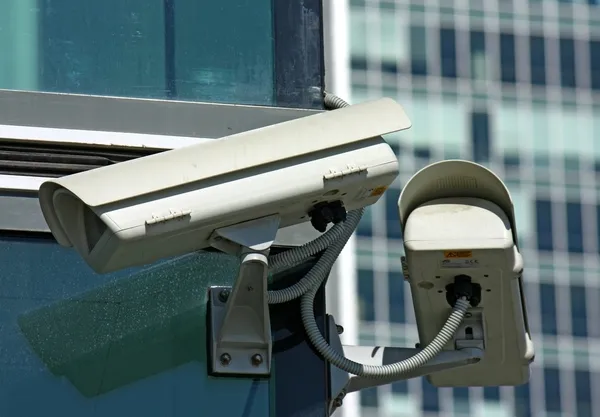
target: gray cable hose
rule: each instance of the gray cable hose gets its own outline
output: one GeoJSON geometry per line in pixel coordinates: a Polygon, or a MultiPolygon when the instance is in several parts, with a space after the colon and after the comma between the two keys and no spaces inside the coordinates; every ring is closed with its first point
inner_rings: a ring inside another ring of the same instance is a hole
{"type": "Polygon", "coordinates": [[[330,246],[326,249],[318,260],[304,278],[289,287],[279,290],[274,290],[268,291],[268,304],[278,304],[290,301],[300,297],[314,289],[315,293],[327,277],[332,267],[346,244],[354,232],[363,215],[364,209],[362,208],[348,212],[347,219],[342,223],[344,227],[338,239],[333,241],[330,246]]]}
{"type": "Polygon", "coordinates": [[[465,314],[471,305],[465,296],[457,300],[452,312],[444,325],[436,337],[422,350],[411,357],[399,362],[377,366],[360,364],[344,357],[342,353],[338,352],[331,347],[321,334],[314,317],[313,302],[318,288],[313,288],[302,297],[301,304],[301,313],[304,326],[308,336],[313,345],[325,360],[342,370],[351,374],[374,379],[381,378],[397,377],[415,370],[432,359],[441,352],[446,345],[454,336],[462,322],[465,314]]]}

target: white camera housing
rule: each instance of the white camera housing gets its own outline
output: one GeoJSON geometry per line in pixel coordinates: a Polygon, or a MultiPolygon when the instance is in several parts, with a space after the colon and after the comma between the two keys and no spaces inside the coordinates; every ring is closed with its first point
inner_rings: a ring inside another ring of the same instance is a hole
{"type": "Polygon", "coordinates": [[[390,99],[382,99],[294,120],[202,143],[45,182],[41,185],[39,195],[42,212],[56,240],[63,246],[73,246],[95,272],[102,273],[145,264],[209,247],[212,234],[217,229],[278,214],[280,228],[308,221],[308,212],[319,202],[342,201],[348,211],[375,203],[398,174],[397,157],[380,135],[410,128],[410,122],[400,105],[390,99]]]}
{"type": "Polygon", "coordinates": [[[494,173],[479,165],[468,161],[450,160],[433,164],[421,170],[410,179],[400,196],[399,207],[406,256],[403,261],[405,276],[410,284],[421,346],[427,345],[438,334],[452,309],[446,297],[449,284],[453,284],[456,276],[465,275],[481,287],[481,300],[477,306],[470,309],[456,339],[445,348],[451,350],[460,348],[460,344],[479,339],[483,342],[484,356],[478,363],[450,370],[436,372],[428,376],[428,380],[437,387],[478,386],[512,386],[526,383],[529,378],[529,365],[535,356],[529,330],[522,284],[523,259],[518,249],[513,204],[506,186],[494,173]]]}

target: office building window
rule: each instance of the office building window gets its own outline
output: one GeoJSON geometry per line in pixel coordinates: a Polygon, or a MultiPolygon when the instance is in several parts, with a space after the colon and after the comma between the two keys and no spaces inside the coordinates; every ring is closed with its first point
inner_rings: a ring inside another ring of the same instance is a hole
{"type": "Polygon", "coordinates": [[[426,378],[421,378],[422,382],[422,407],[423,411],[430,412],[439,412],[440,408],[439,396],[439,392],[437,388],[436,388],[427,381],[426,378]]]}
{"type": "Polygon", "coordinates": [[[541,36],[530,36],[529,40],[530,44],[530,78],[533,85],[541,86],[546,84],[546,74],[545,51],[545,39],[541,36]]]}
{"type": "Polygon", "coordinates": [[[400,394],[403,395],[408,393],[408,385],[407,381],[399,381],[401,382],[396,382],[391,384],[392,393],[396,394],[400,394]]]}
{"type": "Polygon", "coordinates": [[[373,233],[372,222],[372,206],[367,206],[369,207],[365,207],[364,213],[358,225],[356,232],[358,236],[362,236],[371,237],[373,233]]]}
{"type": "Polygon", "coordinates": [[[453,388],[453,393],[455,412],[460,415],[469,415],[470,408],[469,405],[469,388],[465,387],[453,388]]]}
{"type": "Polygon", "coordinates": [[[516,63],[515,40],[515,36],[511,34],[502,33],[504,34],[500,34],[500,61],[501,69],[500,67],[501,81],[505,83],[516,83],[516,63]]]}
{"type": "Polygon", "coordinates": [[[539,285],[541,310],[542,332],[549,335],[556,335],[558,330],[557,328],[556,309],[556,305],[555,286],[551,284],[542,283],[539,285]]]}
{"type": "Polygon", "coordinates": [[[444,77],[453,78],[457,78],[457,67],[456,44],[456,35],[454,29],[440,29],[439,35],[440,37],[440,53],[441,75],[444,77]]]}
{"type": "Polygon", "coordinates": [[[498,387],[484,387],[483,390],[484,395],[484,399],[487,401],[491,401],[498,402],[500,401],[500,391],[498,387]]]}
{"type": "Polygon", "coordinates": [[[405,304],[405,288],[408,284],[404,280],[403,274],[399,272],[388,272],[389,307],[390,322],[395,323],[406,323],[405,304]]]}
{"type": "Polygon", "coordinates": [[[554,368],[544,368],[544,382],[545,400],[546,410],[550,412],[561,413],[561,399],[560,378],[560,374],[558,369],[554,368]]]}
{"type": "Polygon", "coordinates": [[[472,155],[473,159],[477,162],[487,162],[490,158],[490,135],[489,116],[487,112],[483,111],[479,111],[471,113],[471,133],[472,155]]]}
{"type": "Polygon", "coordinates": [[[577,407],[577,415],[582,416],[592,416],[592,402],[591,383],[590,372],[586,370],[575,370],[575,391],[577,407]]]}
{"type": "Polygon", "coordinates": [[[567,217],[567,226],[568,248],[569,252],[578,253],[583,253],[583,236],[582,213],[581,203],[573,202],[569,202],[566,207],[567,217]]]}
{"type": "Polygon", "coordinates": [[[524,384],[514,388],[514,396],[515,410],[514,417],[532,417],[530,402],[530,389],[528,384],[524,384]]]}
{"type": "Polygon", "coordinates": [[[575,285],[570,285],[570,292],[571,312],[572,320],[572,334],[576,337],[588,337],[586,306],[586,287],[575,285]]]}
{"type": "Polygon", "coordinates": [[[487,79],[487,67],[486,58],[485,37],[485,33],[481,31],[470,31],[470,44],[471,64],[470,69],[472,79],[481,80],[487,79]]]}
{"type": "Polygon", "coordinates": [[[398,202],[400,194],[400,190],[392,188],[388,189],[384,195],[386,212],[386,227],[387,237],[393,239],[401,239],[402,237],[401,229],[399,221],[398,202]]]}
{"type": "Polygon", "coordinates": [[[378,407],[379,403],[378,398],[378,391],[376,387],[375,388],[371,388],[360,390],[360,400],[361,406],[366,407],[378,407]]]}
{"type": "Polygon", "coordinates": [[[571,88],[576,88],[576,71],[575,67],[576,63],[575,54],[575,41],[571,38],[562,38],[559,40],[560,50],[561,83],[562,87],[571,88]]]}
{"type": "Polygon", "coordinates": [[[592,89],[596,90],[600,90],[600,40],[593,40],[589,42],[590,59],[590,63],[591,83],[592,89]]]}
{"type": "Polygon", "coordinates": [[[538,249],[544,251],[553,251],[552,215],[552,204],[550,201],[540,200],[536,200],[535,207],[536,205],[536,229],[538,249]]]}
{"type": "Polygon", "coordinates": [[[362,321],[375,321],[374,294],[374,275],[372,270],[363,269],[359,269],[358,272],[359,309],[359,316],[362,321]]]}
{"type": "Polygon", "coordinates": [[[426,28],[419,26],[410,26],[410,31],[411,64],[411,71],[413,75],[427,75],[427,35],[426,28]]]}

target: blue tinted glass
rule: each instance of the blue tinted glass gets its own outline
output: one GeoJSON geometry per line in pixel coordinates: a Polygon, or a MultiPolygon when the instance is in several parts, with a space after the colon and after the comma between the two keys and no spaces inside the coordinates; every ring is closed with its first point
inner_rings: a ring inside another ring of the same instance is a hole
{"type": "Polygon", "coordinates": [[[358,286],[360,307],[359,311],[361,320],[368,321],[375,321],[374,294],[374,275],[372,270],[359,269],[358,274],[358,286]]]}
{"type": "Polygon", "coordinates": [[[442,77],[457,78],[457,67],[456,44],[456,37],[454,29],[441,29],[439,33],[440,47],[440,55],[441,73],[442,77]]]}
{"type": "Polygon", "coordinates": [[[516,83],[516,64],[515,41],[515,36],[511,34],[500,34],[500,53],[501,75],[502,82],[511,83],[516,83]]]}
{"type": "Polygon", "coordinates": [[[484,387],[483,389],[484,393],[484,397],[486,401],[500,401],[500,391],[498,387],[484,387]]]}
{"type": "Polygon", "coordinates": [[[357,236],[366,236],[370,237],[373,233],[372,222],[372,207],[371,206],[367,207],[366,206],[363,216],[360,221],[356,231],[357,236]]]}
{"type": "Polygon", "coordinates": [[[600,40],[593,40],[589,42],[590,60],[591,85],[594,90],[600,90],[600,40]]]}
{"type": "Polygon", "coordinates": [[[569,252],[579,253],[583,252],[583,239],[582,216],[582,208],[580,203],[570,202],[567,205],[567,223],[568,245],[569,252]]]}
{"type": "Polygon", "coordinates": [[[588,337],[586,306],[586,288],[581,286],[572,285],[570,287],[572,323],[572,331],[574,336],[579,337],[588,337]]]}
{"type": "Polygon", "coordinates": [[[388,238],[397,239],[401,239],[402,236],[399,218],[398,205],[400,190],[393,188],[389,188],[384,195],[386,206],[386,230],[388,238]]]}
{"type": "Polygon", "coordinates": [[[377,407],[379,403],[378,400],[378,391],[376,387],[375,388],[371,388],[360,390],[360,400],[361,406],[366,407],[377,407]]]}
{"type": "Polygon", "coordinates": [[[320,35],[320,15],[317,0],[309,0],[300,7],[278,0],[224,0],[217,2],[201,2],[190,0],[170,0],[149,2],[143,0],[88,2],[72,0],[5,0],[0,5],[0,88],[52,92],[221,102],[245,104],[296,106],[319,106],[311,96],[310,88],[322,86],[322,57],[320,35]]]}
{"type": "Polygon", "coordinates": [[[552,204],[550,201],[540,200],[536,200],[536,222],[537,242],[539,250],[546,250],[550,251],[553,250],[552,216],[552,204]]]}
{"type": "Polygon", "coordinates": [[[592,404],[591,381],[590,374],[588,371],[580,370],[575,370],[575,388],[577,408],[577,415],[586,417],[589,416],[593,416],[592,409],[592,404]]]}
{"type": "Polygon", "coordinates": [[[530,390],[528,384],[523,384],[525,385],[518,386],[514,388],[515,406],[515,417],[530,417],[532,416],[530,404],[530,390]]]}
{"type": "Polygon", "coordinates": [[[475,31],[471,31],[470,35],[471,71],[471,77],[477,79],[485,79],[487,76],[486,59],[485,36],[485,32],[475,31]]]}
{"type": "Polygon", "coordinates": [[[561,38],[559,42],[560,46],[560,55],[561,77],[561,84],[563,87],[572,88],[576,87],[576,71],[575,67],[576,63],[575,52],[575,43],[573,39],[567,38],[561,38]]]}
{"type": "Polygon", "coordinates": [[[454,388],[453,390],[454,404],[455,412],[461,415],[469,415],[470,408],[469,399],[469,388],[465,387],[461,387],[459,388],[454,388]]]}
{"type": "Polygon", "coordinates": [[[422,409],[427,412],[438,412],[440,409],[440,404],[439,400],[438,389],[436,388],[427,381],[426,378],[422,378],[422,409]]]}
{"type": "Polygon", "coordinates": [[[401,382],[396,382],[391,384],[392,392],[395,394],[407,394],[408,392],[408,385],[407,381],[399,381],[401,382]]]}
{"type": "Polygon", "coordinates": [[[539,36],[530,36],[530,71],[531,83],[535,85],[546,85],[546,75],[545,52],[545,41],[543,37],[539,36]]]}
{"type": "Polygon", "coordinates": [[[404,280],[404,278],[402,274],[398,272],[389,272],[388,275],[389,291],[390,321],[394,323],[403,323],[406,321],[404,297],[405,297],[405,286],[408,285],[404,280]]]}
{"type": "Polygon", "coordinates": [[[419,26],[411,26],[410,31],[411,55],[411,72],[415,75],[427,75],[427,49],[426,28],[419,26]]]}
{"type": "Polygon", "coordinates": [[[0,240],[0,262],[3,266],[0,276],[0,338],[2,345],[0,352],[0,416],[20,416],[57,415],[66,417],[107,416],[189,417],[196,414],[263,417],[269,414],[269,380],[216,379],[207,377],[206,348],[206,316],[207,286],[212,285],[229,285],[237,275],[238,260],[225,254],[203,252],[150,266],[102,275],[95,275],[74,252],[47,241],[4,239],[0,240]]]}
{"type": "Polygon", "coordinates": [[[545,400],[546,410],[557,413],[561,411],[561,394],[560,383],[559,370],[552,368],[544,368],[544,380],[545,400]]]}
{"type": "Polygon", "coordinates": [[[473,160],[477,162],[485,162],[489,161],[490,155],[490,132],[489,117],[487,112],[473,112],[471,115],[471,135],[473,160]]]}
{"type": "Polygon", "coordinates": [[[557,335],[556,305],[555,286],[550,284],[540,283],[540,300],[542,316],[542,332],[545,334],[557,335]]]}

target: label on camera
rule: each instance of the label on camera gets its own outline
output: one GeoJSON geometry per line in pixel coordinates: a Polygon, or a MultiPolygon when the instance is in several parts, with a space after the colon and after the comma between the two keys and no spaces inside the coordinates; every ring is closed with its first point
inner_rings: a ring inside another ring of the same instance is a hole
{"type": "Polygon", "coordinates": [[[475,268],[479,267],[479,261],[476,259],[444,259],[441,263],[441,268],[475,268]]]}

